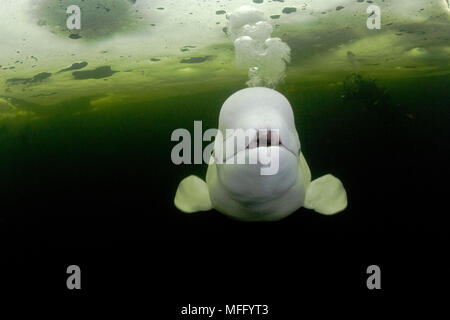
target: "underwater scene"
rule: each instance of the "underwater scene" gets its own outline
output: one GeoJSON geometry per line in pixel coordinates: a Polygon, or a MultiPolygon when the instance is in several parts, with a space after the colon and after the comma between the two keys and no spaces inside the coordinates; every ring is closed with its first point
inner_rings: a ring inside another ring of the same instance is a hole
{"type": "Polygon", "coordinates": [[[448,241],[447,212],[450,99],[450,4],[448,0],[106,0],[0,0],[0,247],[4,253],[0,259],[15,288],[26,288],[32,280],[32,290],[66,293],[67,265],[79,264],[83,275],[81,293],[156,291],[162,299],[154,304],[168,306],[162,319],[191,319],[181,312],[183,306],[246,303],[267,303],[273,319],[285,319],[294,311],[292,289],[317,297],[334,290],[366,291],[367,266],[379,264],[387,292],[399,292],[413,286],[435,284],[429,277],[440,277],[442,245],[448,241]],[[205,139],[204,133],[215,128],[253,129],[255,148],[243,146],[247,155],[266,149],[279,155],[276,174],[264,177],[245,164],[228,165],[217,163],[217,139],[205,139]],[[32,265],[39,275],[30,280],[23,276],[32,265]],[[426,281],[413,273],[419,269],[428,274],[426,281]],[[261,137],[269,139],[269,145],[260,146],[261,137]],[[205,158],[202,150],[212,146],[205,158]]]}

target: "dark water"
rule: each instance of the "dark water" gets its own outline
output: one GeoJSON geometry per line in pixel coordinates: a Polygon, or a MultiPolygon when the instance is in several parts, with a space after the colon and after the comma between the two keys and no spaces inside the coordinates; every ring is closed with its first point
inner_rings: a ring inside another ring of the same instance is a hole
{"type": "Polygon", "coordinates": [[[65,266],[76,263],[85,271],[85,295],[149,292],[158,294],[164,306],[193,303],[269,303],[274,305],[277,318],[295,308],[296,295],[289,292],[307,292],[313,300],[329,293],[340,292],[346,288],[352,293],[365,292],[365,268],[374,262],[386,270],[383,280],[388,294],[435,283],[434,275],[444,266],[439,264],[449,232],[445,225],[449,145],[449,77],[378,80],[377,87],[386,89],[388,98],[380,105],[374,104],[380,95],[369,101],[359,96],[347,97],[341,85],[331,86],[327,83],[288,83],[278,88],[292,103],[303,152],[315,178],[329,172],[340,178],[347,190],[350,205],[344,212],[328,218],[303,208],[282,221],[274,223],[242,223],[231,220],[214,211],[190,215],[181,214],[173,205],[173,198],[179,181],[189,174],[206,175],[206,165],[173,165],[169,155],[175,143],[169,140],[175,128],[186,128],[193,133],[193,120],[203,120],[203,130],[216,127],[221,104],[240,86],[204,93],[112,107],[98,112],[77,114],[69,112],[86,104],[86,99],[73,100],[60,106],[64,111],[33,121],[3,121],[0,125],[0,187],[1,207],[0,240],[6,251],[2,256],[21,274],[14,287],[45,288],[52,292],[65,292],[65,266]],[[430,277],[411,280],[419,269],[427,273],[430,277]],[[36,276],[29,279],[30,267],[36,276]]]}

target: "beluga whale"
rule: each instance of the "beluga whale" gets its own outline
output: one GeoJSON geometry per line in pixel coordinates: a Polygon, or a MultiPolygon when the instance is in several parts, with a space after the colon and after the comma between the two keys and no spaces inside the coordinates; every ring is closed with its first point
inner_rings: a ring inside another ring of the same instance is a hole
{"type": "Polygon", "coordinates": [[[283,219],[303,207],[308,208],[325,215],[332,215],[342,211],[347,207],[347,194],[341,181],[329,173],[311,181],[311,172],[302,152],[299,136],[295,125],[293,110],[287,98],[276,90],[264,87],[251,87],[235,92],[224,103],[220,111],[218,133],[214,142],[205,180],[193,175],[186,177],[179,183],[174,200],[175,206],[186,214],[214,209],[232,218],[243,221],[275,221],[283,219]],[[236,141],[236,132],[245,132],[245,139],[237,143],[230,143],[236,141]]]}

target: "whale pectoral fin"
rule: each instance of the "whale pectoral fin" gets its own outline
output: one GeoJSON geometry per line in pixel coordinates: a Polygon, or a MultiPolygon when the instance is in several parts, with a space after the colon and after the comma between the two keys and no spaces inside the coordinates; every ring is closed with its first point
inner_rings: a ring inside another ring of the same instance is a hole
{"type": "Polygon", "coordinates": [[[186,213],[191,213],[199,211],[207,211],[213,208],[212,206],[209,194],[209,190],[207,184],[203,180],[196,176],[192,175],[182,180],[179,185],[177,189],[174,201],[175,206],[180,210],[186,213]]]}
{"type": "Polygon", "coordinates": [[[326,215],[332,215],[344,210],[347,206],[347,197],[345,189],[341,181],[337,178],[330,174],[327,174],[317,179],[313,180],[307,189],[305,202],[304,206],[307,208],[312,209],[319,213],[326,215]]]}

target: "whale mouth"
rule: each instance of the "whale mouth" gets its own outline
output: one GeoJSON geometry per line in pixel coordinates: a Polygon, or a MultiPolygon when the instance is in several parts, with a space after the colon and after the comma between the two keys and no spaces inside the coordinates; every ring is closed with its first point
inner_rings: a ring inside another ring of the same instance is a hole
{"type": "Polygon", "coordinates": [[[245,149],[250,149],[262,147],[282,147],[283,145],[281,138],[278,132],[279,131],[269,130],[257,130],[255,137],[247,144],[245,149]]]}
{"type": "Polygon", "coordinates": [[[225,157],[225,162],[232,158],[236,157],[238,153],[244,151],[248,152],[261,149],[259,148],[276,148],[283,149],[290,153],[291,153],[295,156],[297,156],[295,152],[289,148],[284,144],[278,130],[262,129],[257,129],[256,134],[252,136],[246,144],[244,149],[238,149],[240,150],[235,149],[233,153],[225,157]]]}
{"type": "MultiPolygon", "coordinates": [[[[224,145],[225,149],[222,149],[222,152],[217,152],[216,148],[213,153],[213,157],[219,162],[218,158],[222,158],[223,163],[228,163],[231,159],[236,157],[239,153],[244,152],[259,152],[262,148],[267,149],[271,149],[276,148],[283,150],[290,153],[297,158],[298,154],[296,151],[289,147],[289,143],[285,144],[283,139],[288,137],[281,137],[278,129],[254,129],[254,131],[246,137],[244,145],[243,143],[239,148],[239,144],[234,140],[234,145],[233,143],[230,147],[226,141],[229,139],[233,139],[233,134],[224,140],[224,145]],[[233,151],[228,153],[229,152],[223,151],[231,147],[233,151]]],[[[243,141],[242,139],[239,141],[243,141]]]]}

